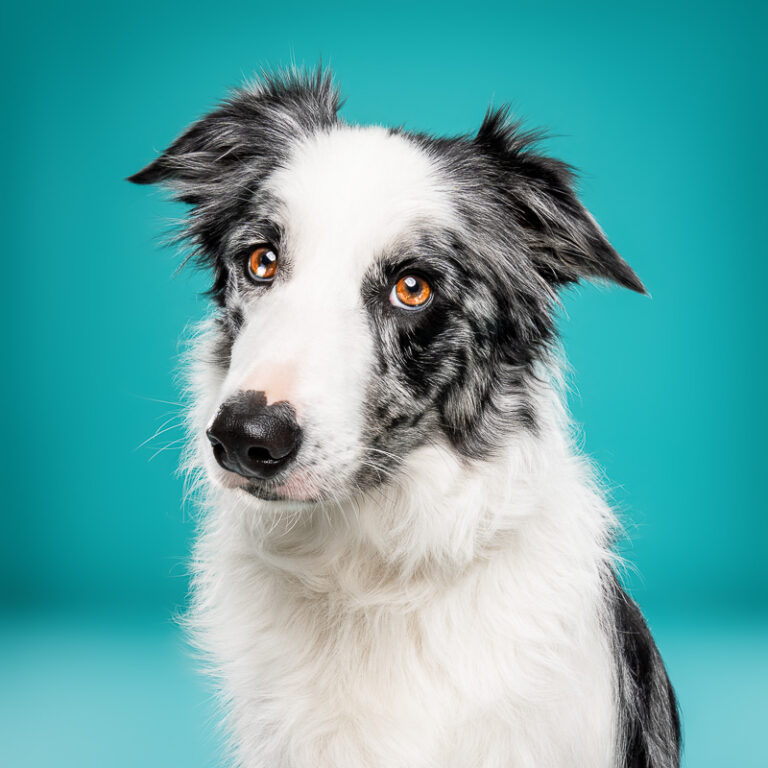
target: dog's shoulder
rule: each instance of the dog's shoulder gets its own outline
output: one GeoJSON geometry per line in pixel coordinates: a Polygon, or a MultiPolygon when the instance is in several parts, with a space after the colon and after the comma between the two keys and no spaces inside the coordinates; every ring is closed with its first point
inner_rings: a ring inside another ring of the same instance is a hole
{"type": "Polygon", "coordinates": [[[623,725],[623,735],[621,751],[622,762],[617,763],[617,768],[678,768],[680,761],[680,723],[676,697],[657,647],[639,607],[623,588],[613,572],[609,578],[608,591],[615,631],[614,650],[616,660],[620,714],[623,725]]]}

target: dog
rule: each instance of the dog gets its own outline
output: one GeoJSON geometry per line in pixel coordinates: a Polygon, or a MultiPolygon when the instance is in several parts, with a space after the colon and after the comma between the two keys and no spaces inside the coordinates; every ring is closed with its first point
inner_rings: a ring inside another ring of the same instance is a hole
{"type": "Polygon", "coordinates": [[[236,90],[129,181],[166,186],[190,209],[183,231],[194,258],[212,273],[212,311],[191,345],[188,468],[201,483],[204,512],[193,557],[192,603],[187,623],[220,689],[233,764],[247,768],[668,768],[679,765],[680,729],[675,695],[643,616],[619,583],[612,546],[618,525],[587,460],[574,448],[562,393],[562,364],[553,316],[561,290],[582,280],[607,280],[642,294],[646,289],[577,198],[571,167],[540,152],[538,134],[524,131],[505,108],[488,110],[477,133],[444,139],[407,130],[353,125],[339,117],[340,95],[330,72],[320,69],[269,74],[236,90]]]}

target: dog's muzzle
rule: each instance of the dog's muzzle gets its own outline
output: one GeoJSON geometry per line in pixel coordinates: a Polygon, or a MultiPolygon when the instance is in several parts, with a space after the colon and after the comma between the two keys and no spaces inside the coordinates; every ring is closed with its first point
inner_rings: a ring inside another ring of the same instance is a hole
{"type": "Polygon", "coordinates": [[[227,400],[220,408],[206,434],[211,444],[216,461],[225,469],[249,479],[266,480],[272,478],[289,465],[297,453],[301,441],[302,431],[296,420],[295,411],[289,403],[283,401],[268,405],[264,392],[249,391],[241,392],[227,400]]]}

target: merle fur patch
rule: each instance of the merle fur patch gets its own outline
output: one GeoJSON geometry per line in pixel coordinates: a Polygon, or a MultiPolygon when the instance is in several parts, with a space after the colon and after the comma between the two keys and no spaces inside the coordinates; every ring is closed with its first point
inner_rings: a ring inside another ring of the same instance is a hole
{"type": "Polygon", "coordinates": [[[655,643],[639,608],[612,573],[607,589],[614,620],[614,648],[618,687],[622,741],[620,751],[623,761],[620,768],[678,768],[680,756],[680,723],[675,694],[655,643]]]}

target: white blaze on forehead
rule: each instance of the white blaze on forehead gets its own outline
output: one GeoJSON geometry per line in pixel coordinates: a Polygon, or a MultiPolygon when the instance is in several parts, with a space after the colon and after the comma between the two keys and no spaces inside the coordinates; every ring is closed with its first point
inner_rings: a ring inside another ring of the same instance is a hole
{"type": "Polygon", "coordinates": [[[418,225],[437,226],[447,224],[453,219],[443,175],[433,159],[412,140],[378,127],[363,128],[344,126],[313,136],[297,145],[285,167],[274,174],[268,183],[269,190],[282,202],[291,253],[297,272],[315,260],[333,258],[333,263],[326,262],[323,266],[358,282],[371,262],[410,229],[418,225]]]}

